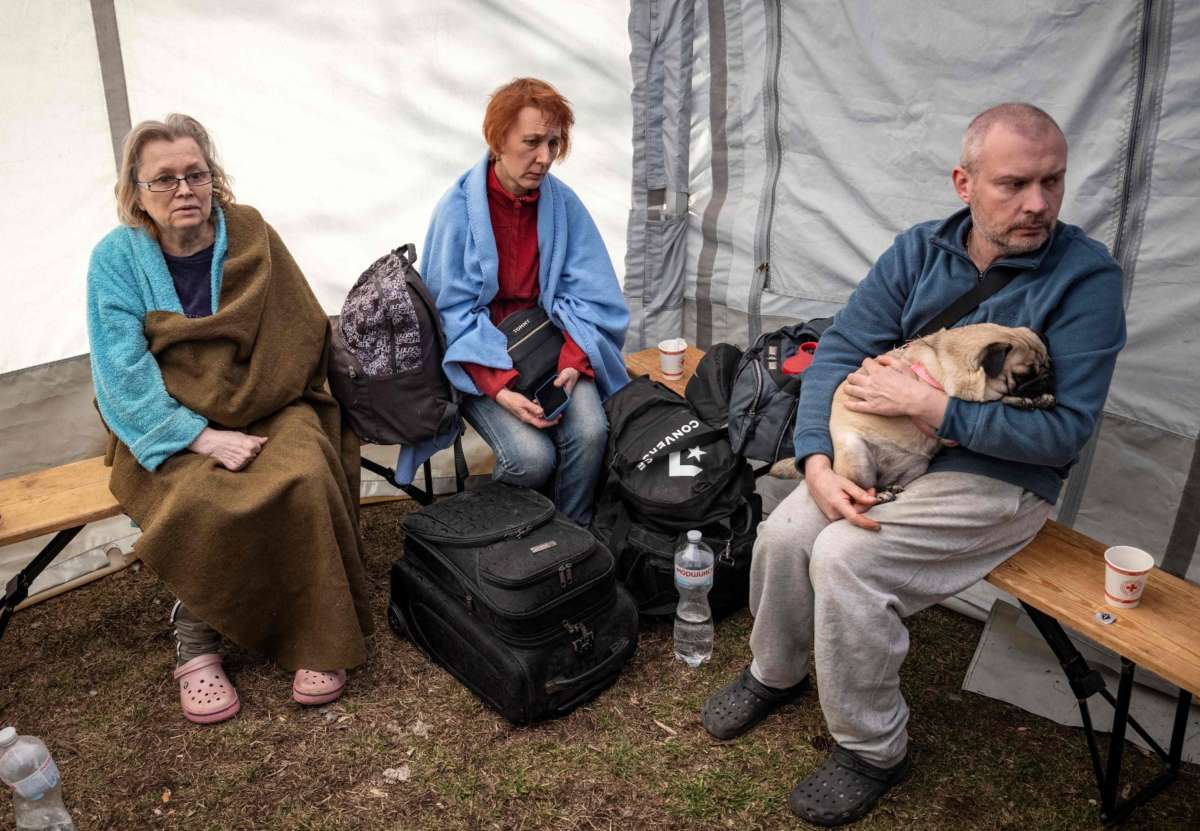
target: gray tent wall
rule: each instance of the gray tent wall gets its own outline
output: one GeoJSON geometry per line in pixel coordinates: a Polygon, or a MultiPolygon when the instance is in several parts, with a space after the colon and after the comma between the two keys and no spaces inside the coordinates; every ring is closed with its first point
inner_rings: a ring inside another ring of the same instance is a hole
{"type": "Polygon", "coordinates": [[[1032,100],[1056,117],[1070,140],[1068,193],[1061,215],[1107,245],[1124,267],[1129,335],[1097,435],[1074,469],[1058,517],[1101,540],[1144,546],[1168,569],[1200,583],[1200,451],[1200,372],[1197,208],[1200,193],[1200,117],[1194,91],[1200,87],[1200,4],[1189,2],[934,3],[786,2],[775,0],[640,0],[631,10],[634,124],[633,206],[628,233],[626,292],[634,318],[627,349],[638,349],[679,333],[703,347],[722,340],[744,345],[763,330],[837,310],[892,238],[915,222],[947,215],[960,206],[948,179],[966,123],[983,107],[1006,100],[1032,100]]]}

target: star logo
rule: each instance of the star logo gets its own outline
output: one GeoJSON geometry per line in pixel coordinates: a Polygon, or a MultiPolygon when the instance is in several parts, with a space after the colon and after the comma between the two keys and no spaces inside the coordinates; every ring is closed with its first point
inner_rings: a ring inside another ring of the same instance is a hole
{"type": "Polygon", "coordinates": [[[687,458],[699,461],[703,455],[707,455],[707,451],[703,451],[699,446],[690,449],[687,454],[687,458]]]}

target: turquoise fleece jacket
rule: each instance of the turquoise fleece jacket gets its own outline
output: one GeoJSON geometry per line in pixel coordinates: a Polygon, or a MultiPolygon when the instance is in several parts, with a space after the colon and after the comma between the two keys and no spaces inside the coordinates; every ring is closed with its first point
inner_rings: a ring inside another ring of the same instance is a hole
{"type": "MultiPolygon", "coordinates": [[[[437,203],[425,240],[420,273],[438,305],[448,345],[442,365],[450,382],[465,393],[481,394],[461,363],[470,362],[500,369],[512,368],[505,336],[490,322],[489,305],[497,293],[499,260],[488,205],[486,188],[489,157],[486,153],[475,166],[463,174],[437,203]]],[[[588,357],[602,395],[607,398],[629,381],[621,352],[629,320],[628,309],[600,233],[578,196],[560,180],[547,173],[540,186],[537,223],[539,258],[539,304],[559,328],[566,330],[588,357]]]]}
{"type": "MultiPolygon", "coordinates": [[[[988,270],[1007,268],[1017,272],[1010,283],[954,325],[984,322],[1032,328],[1046,339],[1055,373],[1057,406],[1049,410],[1025,411],[999,404],[950,399],[939,435],[961,445],[942,449],[930,464],[929,472],[950,471],[980,474],[1018,485],[1053,503],[1057,500],[1062,482],[1098,422],[1108,391],[1118,353],[1126,341],[1121,270],[1104,245],[1087,237],[1080,228],[1059,222],[1047,243],[1031,254],[997,260],[988,270]]],[[[982,278],[966,251],[965,240],[972,221],[965,208],[944,221],[922,223],[897,236],[892,247],[883,253],[822,338],[813,363],[804,375],[794,435],[797,460],[816,453],[833,456],[828,424],[833,391],[866,357],[879,355],[914,337],[921,327],[982,278]]]]}
{"type": "MultiPolygon", "coordinates": [[[[165,388],[157,362],[149,350],[143,326],[148,313],[158,311],[183,314],[183,309],[158,242],[144,229],[120,226],[104,237],[92,252],[87,278],[87,319],[94,389],[99,410],[107,426],[147,470],[154,471],[166,458],[187,447],[208,424],[206,419],[173,399],[165,388]]],[[[224,217],[219,207],[214,205],[215,239],[212,267],[212,313],[218,308],[223,266],[228,249],[224,217]]]]}

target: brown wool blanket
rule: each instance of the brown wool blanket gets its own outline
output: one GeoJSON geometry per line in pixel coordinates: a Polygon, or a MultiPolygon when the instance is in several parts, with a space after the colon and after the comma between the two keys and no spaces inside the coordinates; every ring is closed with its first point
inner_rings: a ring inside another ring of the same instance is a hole
{"type": "Polygon", "coordinates": [[[209,457],[185,451],[173,455],[152,473],[141,467],[125,445],[110,439],[111,490],[143,532],[136,551],[189,609],[239,646],[263,652],[284,668],[327,670],[353,667],[366,660],[364,638],[372,629],[358,535],[359,445],[351,430],[342,428],[339,406],[325,388],[330,323],[278,235],[252,207],[234,205],[225,208],[228,247],[217,313],[195,320],[171,312],[151,312],[145,320],[145,333],[170,395],[209,420],[211,426],[269,437],[259,456],[240,472],[228,471],[209,457]]]}

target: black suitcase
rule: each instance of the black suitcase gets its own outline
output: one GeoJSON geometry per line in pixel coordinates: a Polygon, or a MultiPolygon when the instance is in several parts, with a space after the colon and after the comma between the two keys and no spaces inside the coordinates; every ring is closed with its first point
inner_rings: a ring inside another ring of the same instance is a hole
{"type": "Polygon", "coordinates": [[[613,556],[588,532],[555,513],[552,502],[531,490],[494,482],[440,501],[405,518],[405,556],[392,566],[388,621],[396,632],[409,639],[508,720],[518,725],[564,715],[610,686],[636,649],[638,620],[634,600],[616,583],[613,556]]]}

